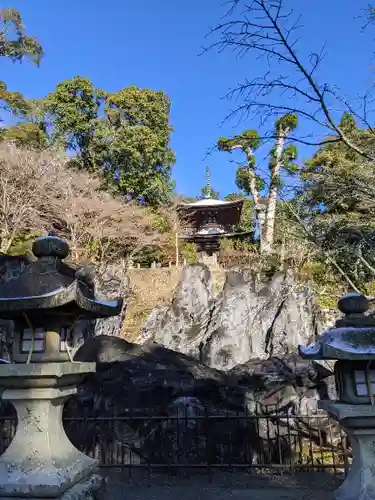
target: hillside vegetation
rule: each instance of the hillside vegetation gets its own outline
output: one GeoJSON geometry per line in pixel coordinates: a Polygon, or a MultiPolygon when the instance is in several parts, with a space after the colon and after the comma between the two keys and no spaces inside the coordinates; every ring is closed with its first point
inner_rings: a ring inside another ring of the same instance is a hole
{"type": "MultiPolygon", "coordinates": [[[[279,269],[292,268],[301,280],[311,282],[321,304],[325,307],[334,307],[338,295],[345,290],[356,290],[371,296],[375,295],[375,186],[374,130],[368,108],[370,95],[366,96],[361,110],[340,96],[333,83],[320,83],[316,69],[321,61],[319,53],[304,54],[303,47],[297,48],[301,35],[295,36],[299,24],[281,1],[278,9],[267,0],[246,6],[242,0],[235,0],[224,21],[211,33],[216,38],[207,49],[224,48],[240,49],[251,59],[252,54],[269,56],[269,73],[248,75],[228,96],[239,96],[239,107],[232,113],[251,118],[251,123],[259,123],[259,129],[246,129],[231,137],[218,137],[215,150],[234,156],[237,193],[221,193],[221,198],[230,199],[245,197],[244,208],[237,231],[256,229],[256,239],[250,243],[224,241],[219,259],[224,267],[234,265],[248,266],[261,275],[270,275],[279,269]],[[310,145],[315,151],[307,158],[299,158],[300,143],[310,145]],[[321,130],[316,140],[307,135],[314,125],[321,130]],[[266,158],[258,153],[260,147],[270,144],[266,158]],[[271,24],[254,22],[260,14],[270,20],[271,24]]],[[[89,260],[99,265],[117,261],[124,270],[131,259],[147,267],[154,260],[166,265],[176,261],[176,234],[179,230],[174,206],[185,199],[172,180],[172,169],[176,159],[170,143],[173,130],[170,113],[172,104],[166,92],[119,82],[117,90],[110,92],[97,86],[86,76],[78,75],[60,82],[42,99],[29,99],[0,81],[1,128],[0,136],[0,252],[18,254],[28,252],[32,237],[52,230],[69,240],[73,261],[82,262],[89,260]]],[[[17,9],[0,9],[0,57],[19,62],[26,60],[43,65],[44,50],[36,36],[28,34],[17,9]]],[[[196,262],[193,245],[179,244],[179,261],[196,262]]],[[[205,186],[197,198],[207,195],[219,197],[213,186],[205,186]]],[[[366,28],[374,24],[373,8],[369,7],[366,28]]],[[[248,64],[248,71],[258,71],[258,64],[248,64]]]]}
{"type": "Polygon", "coordinates": [[[2,253],[18,254],[28,252],[30,240],[36,236],[50,231],[54,231],[69,241],[73,260],[82,262],[88,259],[97,263],[116,260],[126,259],[146,245],[156,245],[168,248],[169,228],[169,214],[142,206],[132,201],[124,202],[119,195],[104,190],[100,179],[95,174],[73,168],[68,157],[48,151],[35,151],[19,148],[12,143],[2,142],[0,146],[0,249],[2,253]],[[160,224],[160,219],[164,221],[164,226],[160,224]]]}

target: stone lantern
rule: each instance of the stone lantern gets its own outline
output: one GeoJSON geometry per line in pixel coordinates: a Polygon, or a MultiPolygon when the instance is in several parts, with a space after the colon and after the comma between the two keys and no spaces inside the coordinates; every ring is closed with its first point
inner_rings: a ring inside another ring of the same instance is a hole
{"type": "Polygon", "coordinates": [[[335,375],[338,397],[338,401],[319,401],[319,407],[329,413],[345,430],[352,446],[353,460],[350,472],[342,485],[334,494],[335,500],[375,500],[375,346],[375,318],[365,314],[369,308],[369,302],[364,295],[353,293],[341,298],[338,303],[339,310],[344,314],[343,318],[338,320],[333,328],[322,334],[315,344],[305,347],[299,347],[299,352],[302,357],[314,360],[336,360],[335,367],[335,375]]]}
{"type": "Polygon", "coordinates": [[[95,371],[95,363],[73,362],[73,355],[77,346],[73,334],[77,321],[84,319],[106,318],[121,313],[122,300],[106,302],[95,299],[91,289],[81,276],[63,260],[69,253],[69,247],[65,241],[55,236],[48,236],[34,240],[33,249],[36,260],[25,266],[19,277],[1,286],[0,291],[0,318],[14,321],[13,363],[0,365],[0,386],[3,399],[11,402],[17,411],[18,423],[15,436],[8,448],[0,458],[0,498],[65,499],[91,498],[101,481],[97,471],[98,461],[83,454],[72,445],[65,433],[62,421],[63,405],[70,396],[76,393],[77,385],[84,376],[95,371]]]}

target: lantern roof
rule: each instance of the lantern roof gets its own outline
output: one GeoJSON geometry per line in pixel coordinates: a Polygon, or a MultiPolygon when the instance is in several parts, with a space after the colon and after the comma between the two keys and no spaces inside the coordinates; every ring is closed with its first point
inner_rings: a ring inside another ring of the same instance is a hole
{"type": "Polygon", "coordinates": [[[364,295],[357,293],[351,293],[342,297],[338,303],[338,308],[345,316],[337,321],[334,327],[321,334],[315,343],[304,347],[299,345],[299,353],[301,357],[316,360],[328,359],[333,360],[370,360],[375,359],[375,317],[366,313],[369,309],[369,301],[364,295]]]}
{"type": "Polygon", "coordinates": [[[25,314],[40,314],[42,310],[49,311],[58,309],[61,313],[70,314],[77,317],[104,318],[118,315],[122,308],[123,302],[120,298],[113,301],[103,301],[96,298],[90,285],[81,271],[74,268],[63,261],[69,254],[69,247],[67,242],[63,239],[54,235],[38,238],[33,242],[32,251],[36,259],[25,265],[17,277],[3,284],[0,289],[0,317],[7,319],[15,319],[25,314]]]}

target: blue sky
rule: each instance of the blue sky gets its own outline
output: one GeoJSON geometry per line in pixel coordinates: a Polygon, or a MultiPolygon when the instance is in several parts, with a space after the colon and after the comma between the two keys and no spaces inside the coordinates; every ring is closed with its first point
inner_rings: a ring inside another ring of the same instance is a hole
{"type": "MultiPolygon", "coordinates": [[[[177,190],[187,195],[196,195],[204,183],[206,162],[211,166],[212,185],[223,195],[236,190],[234,181],[235,167],[231,160],[240,158],[218,151],[205,160],[205,153],[221,135],[228,136],[258,125],[249,121],[220,123],[235,103],[223,100],[222,96],[241,79],[265,74],[266,62],[251,56],[239,60],[232,52],[221,54],[211,52],[199,57],[201,46],[205,44],[205,35],[211,26],[217,23],[224,11],[220,0],[191,0],[187,2],[172,0],[52,0],[14,0],[1,3],[5,7],[13,7],[20,10],[28,32],[38,36],[46,52],[39,69],[28,63],[15,64],[1,60],[1,79],[6,81],[10,90],[17,90],[30,98],[39,98],[52,91],[58,82],[78,75],[90,78],[96,86],[112,92],[130,84],[164,90],[172,101],[171,123],[174,129],[172,144],[177,156],[173,176],[177,183],[177,190]]],[[[301,34],[300,51],[307,54],[326,42],[328,54],[320,70],[320,81],[340,86],[343,92],[354,96],[371,86],[373,80],[372,53],[375,48],[375,27],[364,34],[360,33],[361,20],[354,18],[360,15],[368,1],[356,3],[349,0],[321,0],[298,2],[289,0],[289,4],[303,5],[303,23],[305,27],[301,34]]],[[[300,147],[301,157],[309,152],[305,147],[300,147]]],[[[265,150],[259,152],[259,160],[266,154],[265,150]]]]}

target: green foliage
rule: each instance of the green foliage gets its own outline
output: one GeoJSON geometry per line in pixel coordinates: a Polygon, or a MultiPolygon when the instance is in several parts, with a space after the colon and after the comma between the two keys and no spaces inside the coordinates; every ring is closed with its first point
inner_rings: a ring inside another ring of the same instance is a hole
{"type": "Polygon", "coordinates": [[[294,130],[298,125],[298,119],[297,115],[293,114],[286,114],[278,119],[275,124],[275,131],[277,135],[282,134],[289,134],[289,132],[294,130]]]}
{"type": "Polygon", "coordinates": [[[250,242],[244,239],[243,240],[235,238],[223,238],[221,241],[220,250],[224,252],[232,251],[236,251],[242,253],[247,252],[251,252],[254,250],[254,246],[252,242],[250,242]]]}
{"type": "Polygon", "coordinates": [[[260,146],[261,141],[257,132],[253,130],[248,130],[243,133],[230,138],[219,138],[218,143],[218,150],[230,152],[237,149],[245,153],[247,165],[239,167],[236,172],[236,184],[239,190],[259,200],[268,186],[270,194],[271,188],[280,187],[282,184],[282,171],[287,172],[289,174],[295,174],[299,171],[299,167],[294,163],[297,158],[297,148],[293,145],[286,146],[282,143],[282,148],[280,152],[280,143],[279,139],[286,139],[289,133],[297,127],[298,123],[297,115],[287,114],[278,119],[275,124],[276,141],[269,154],[269,167],[271,171],[271,181],[261,176],[256,166],[256,160],[254,154],[255,150],[260,146]]]}
{"type": "Polygon", "coordinates": [[[31,122],[21,123],[11,127],[2,129],[0,133],[0,139],[14,142],[19,147],[26,147],[37,150],[45,149],[48,145],[49,140],[47,134],[40,125],[31,122]]]}
{"type": "Polygon", "coordinates": [[[298,221],[297,222],[294,216],[294,212],[298,213],[299,208],[298,205],[298,200],[292,199],[287,201],[279,200],[277,204],[275,230],[275,243],[279,245],[283,245],[288,241],[295,241],[293,240],[304,241],[306,238],[306,234],[298,221]]]}
{"type": "Polygon", "coordinates": [[[12,113],[16,115],[26,115],[28,111],[29,107],[27,102],[21,93],[17,92],[13,92],[9,91],[7,86],[4,81],[0,81],[0,97],[1,107],[12,113]]]}
{"type": "Polygon", "coordinates": [[[38,64],[43,54],[43,50],[40,44],[36,38],[25,34],[25,30],[20,13],[16,9],[10,8],[2,8],[0,11],[0,56],[8,57],[14,61],[19,61],[25,58],[29,58],[33,62],[38,64]]]}
{"type": "Polygon", "coordinates": [[[152,209],[147,210],[147,212],[151,217],[152,223],[152,227],[157,231],[162,234],[170,232],[174,231],[173,230],[172,220],[164,213],[160,213],[158,210],[152,209]]]}
{"type": "Polygon", "coordinates": [[[344,131],[346,133],[352,133],[356,131],[357,126],[356,121],[352,115],[348,112],[344,112],[340,121],[339,125],[340,129],[344,131]]]}
{"type": "Polygon", "coordinates": [[[151,204],[161,204],[168,196],[172,187],[170,183],[171,168],[175,161],[175,157],[169,145],[172,129],[169,123],[170,101],[164,92],[130,86],[112,94],[106,93],[105,98],[105,119],[101,120],[97,128],[94,140],[95,160],[107,174],[108,179],[115,180],[119,189],[123,192],[141,195],[151,204]]]}
{"type": "MultiPolygon", "coordinates": [[[[375,175],[375,166],[369,162],[365,162],[361,156],[341,142],[333,142],[327,137],[327,142],[309,159],[305,161],[301,174],[302,184],[302,189],[308,208],[317,214],[334,214],[342,216],[348,219],[349,214],[356,215],[370,215],[367,207],[368,203],[364,203],[366,184],[375,175]]],[[[347,114],[343,114],[340,124],[350,138],[363,145],[369,151],[375,147],[375,136],[368,131],[355,128],[355,120],[347,114]]]]}
{"type": "Polygon", "coordinates": [[[298,124],[297,116],[290,114],[286,114],[278,119],[275,124],[275,132],[276,138],[274,146],[270,150],[269,159],[270,179],[262,177],[257,167],[254,152],[259,146],[261,141],[257,132],[253,130],[248,130],[231,138],[218,138],[218,150],[231,152],[237,149],[245,153],[247,165],[239,167],[236,172],[236,184],[239,190],[252,197],[254,204],[255,219],[260,241],[259,249],[263,253],[271,253],[275,238],[276,205],[279,188],[282,184],[282,170],[291,173],[298,171],[298,167],[293,162],[297,157],[297,149],[292,146],[285,147],[285,142],[289,134],[298,124]],[[268,197],[264,192],[268,187],[268,197]]]}
{"type": "Polygon", "coordinates": [[[230,151],[239,146],[241,149],[246,150],[250,148],[252,151],[256,150],[259,146],[261,142],[258,133],[254,130],[247,130],[240,134],[235,136],[231,138],[220,137],[217,144],[220,151],[230,151]]]}
{"type": "Polygon", "coordinates": [[[197,259],[196,247],[193,243],[183,242],[180,248],[180,252],[182,259],[186,259],[186,260],[188,264],[192,264],[196,263],[197,259]]]}
{"type": "Polygon", "coordinates": [[[290,174],[297,174],[299,171],[299,165],[293,162],[297,159],[298,155],[297,149],[295,145],[288,145],[284,150],[282,154],[282,168],[290,174]]]}
{"type": "Polygon", "coordinates": [[[254,263],[259,264],[259,257],[257,245],[245,239],[223,238],[221,242],[219,257],[220,264],[225,267],[238,266],[252,266],[254,263]]]}
{"type": "Polygon", "coordinates": [[[211,188],[207,188],[207,186],[206,186],[201,189],[201,195],[198,197],[201,199],[206,198],[209,196],[210,198],[218,200],[220,197],[219,192],[210,187],[211,188]]]}
{"type": "MultiPolygon", "coordinates": [[[[43,54],[43,50],[40,44],[36,38],[25,34],[25,30],[20,13],[16,9],[10,8],[2,8],[0,11],[0,57],[5,57],[9,58],[13,61],[21,61],[26,58],[30,59],[34,63],[39,64],[41,58],[43,54]]],[[[24,114],[28,111],[28,106],[27,102],[19,92],[10,92],[5,82],[0,81],[0,100],[2,107],[10,111],[15,114],[24,114]]]]}
{"type": "Polygon", "coordinates": [[[13,256],[22,255],[26,255],[31,254],[31,247],[33,242],[35,238],[41,236],[41,232],[34,232],[30,233],[26,232],[18,232],[12,241],[12,244],[8,252],[9,255],[15,255],[13,256]]]}
{"type": "Polygon", "coordinates": [[[170,179],[172,166],[176,158],[169,146],[172,129],[169,123],[170,101],[164,92],[130,86],[114,93],[96,89],[89,79],[77,76],[58,85],[55,91],[48,95],[45,101],[48,117],[53,129],[52,140],[54,144],[76,152],[76,164],[81,167],[99,172],[108,187],[119,191],[134,198],[142,197],[148,205],[156,206],[169,202],[174,186],[170,179]]]}
{"type": "Polygon", "coordinates": [[[375,279],[373,279],[371,280],[365,284],[365,291],[366,295],[373,297],[375,296],[375,279]]]}
{"type": "Polygon", "coordinates": [[[165,266],[168,262],[168,259],[164,249],[156,245],[146,245],[139,250],[134,256],[134,263],[139,264],[143,267],[150,267],[153,262],[159,263],[165,266]]]}
{"type": "Polygon", "coordinates": [[[320,308],[325,309],[329,309],[336,310],[337,308],[337,303],[339,298],[340,298],[336,291],[338,290],[337,286],[328,290],[327,287],[323,293],[317,293],[317,303],[320,308]]]}
{"type": "Polygon", "coordinates": [[[91,150],[95,129],[95,121],[98,117],[100,102],[100,94],[94,87],[90,79],[77,76],[71,80],[67,80],[58,84],[54,92],[50,93],[44,101],[48,118],[53,128],[52,137],[52,142],[57,145],[69,150],[74,150],[77,154],[77,158],[82,167],[89,168],[94,168],[91,150]]]}
{"type": "MultiPolygon", "coordinates": [[[[237,187],[247,195],[252,195],[251,182],[253,176],[252,172],[246,167],[239,167],[236,172],[236,183],[237,187]]],[[[265,187],[265,182],[259,175],[255,174],[255,186],[258,191],[262,191],[265,187]]]]}
{"type": "Polygon", "coordinates": [[[238,193],[232,193],[225,196],[224,201],[234,201],[240,199],[244,200],[242,208],[240,221],[238,227],[235,228],[235,231],[239,232],[248,231],[253,231],[255,223],[254,218],[254,204],[252,200],[247,198],[244,198],[242,194],[238,193]]]}
{"type": "Polygon", "coordinates": [[[87,258],[94,262],[100,262],[101,254],[101,247],[100,242],[98,239],[92,238],[85,242],[85,243],[84,247],[87,258]]]}
{"type": "MultiPolygon", "coordinates": [[[[373,249],[374,242],[375,196],[373,181],[375,174],[375,166],[340,141],[334,141],[329,136],[324,145],[317,150],[313,156],[305,161],[301,174],[302,183],[300,195],[305,204],[303,219],[311,234],[311,239],[321,248],[322,254],[331,257],[342,272],[335,268],[335,273],[340,275],[339,280],[343,281],[343,274],[361,291],[365,290],[368,282],[372,281],[374,277],[375,260],[373,249]]],[[[354,118],[348,113],[344,113],[340,122],[340,127],[349,139],[360,145],[366,151],[372,151],[375,145],[375,138],[371,131],[357,128],[354,118]]]]}

